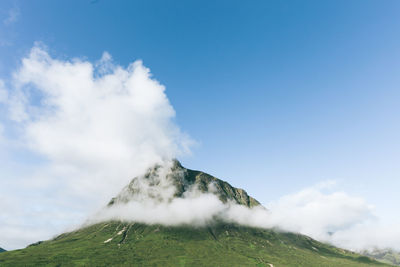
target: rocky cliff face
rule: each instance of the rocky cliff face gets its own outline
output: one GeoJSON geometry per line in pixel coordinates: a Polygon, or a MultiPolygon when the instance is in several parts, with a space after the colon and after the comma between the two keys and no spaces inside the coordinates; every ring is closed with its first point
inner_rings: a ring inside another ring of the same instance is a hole
{"type": "Polygon", "coordinates": [[[217,195],[220,200],[224,203],[231,201],[235,203],[249,207],[260,205],[258,201],[247,194],[245,190],[233,187],[228,183],[203,172],[184,168],[177,159],[163,166],[157,165],[150,169],[142,176],[133,178],[131,182],[114,198],[109,202],[108,206],[120,203],[125,203],[133,199],[138,200],[145,198],[150,198],[157,201],[169,201],[176,197],[183,197],[190,193],[211,193],[217,195]]]}

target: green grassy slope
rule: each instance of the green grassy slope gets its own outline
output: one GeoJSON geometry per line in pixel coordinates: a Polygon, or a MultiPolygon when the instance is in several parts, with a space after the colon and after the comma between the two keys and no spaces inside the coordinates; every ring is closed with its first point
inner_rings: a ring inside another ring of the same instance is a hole
{"type": "Polygon", "coordinates": [[[360,255],[324,244],[302,235],[290,233],[282,233],[271,230],[258,229],[234,225],[222,224],[202,228],[182,227],[170,227],[129,223],[109,222],[94,225],[69,233],[63,234],[52,240],[29,246],[25,249],[6,252],[0,254],[0,266],[269,266],[308,266],[389,266],[360,255]]]}

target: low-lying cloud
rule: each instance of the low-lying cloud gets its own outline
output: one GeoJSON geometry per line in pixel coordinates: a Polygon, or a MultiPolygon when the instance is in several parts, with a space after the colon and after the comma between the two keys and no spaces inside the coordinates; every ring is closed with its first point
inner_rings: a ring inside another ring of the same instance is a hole
{"type": "Polygon", "coordinates": [[[399,239],[400,235],[379,225],[374,214],[374,208],[361,198],[351,196],[345,193],[331,190],[334,184],[332,181],[319,184],[290,195],[284,196],[274,202],[268,203],[268,210],[261,206],[250,208],[231,201],[224,203],[212,192],[213,183],[209,185],[209,192],[205,193],[193,186],[180,198],[173,197],[177,189],[166,175],[166,169],[171,165],[167,163],[155,180],[149,180],[143,176],[136,180],[134,187],[136,191],[134,195],[129,196],[129,191],[122,191],[124,201],[117,202],[103,209],[89,219],[88,224],[111,220],[117,220],[150,224],[203,226],[212,223],[216,220],[263,228],[273,228],[278,230],[302,233],[318,240],[353,250],[370,249],[377,247],[383,248],[390,247],[400,249],[399,239]]]}

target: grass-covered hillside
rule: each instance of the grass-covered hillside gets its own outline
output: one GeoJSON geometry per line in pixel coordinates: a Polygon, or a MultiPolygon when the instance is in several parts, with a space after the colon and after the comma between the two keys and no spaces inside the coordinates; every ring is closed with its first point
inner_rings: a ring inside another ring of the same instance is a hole
{"type": "Polygon", "coordinates": [[[25,249],[6,252],[0,254],[0,266],[269,266],[311,266],[389,266],[375,261],[370,258],[324,244],[302,235],[290,233],[281,233],[271,230],[258,229],[228,224],[221,224],[202,228],[182,227],[170,227],[132,223],[107,222],[94,225],[69,233],[63,234],[52,240],[38,243],[25,249]]]}

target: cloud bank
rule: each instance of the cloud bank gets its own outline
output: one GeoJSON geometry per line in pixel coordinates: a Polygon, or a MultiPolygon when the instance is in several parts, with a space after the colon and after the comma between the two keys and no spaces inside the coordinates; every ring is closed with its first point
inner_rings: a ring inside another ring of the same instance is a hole
{"type": "MultiPolygon", "coordinates": [[[[2,146],[4,160],[2,164],[2,173],[3,177],[0,181],[0,190],[4,198],[11,198],[10,191],[17,195],[25,205],[48,212],[50,224],[62,224],[60,215],[52,210],[55,204],[73,217],[82,219],[87,212],[105,203],[135,176],[143,172],[150,166],[161,161],[189,153],[192,140],[181,131],[174,121],[175,112],[165,93],[165,87],[152,78],[150,71],[139,59],[125,67],[114,64],[109,53],[104,53],[101,59],[94,63],[78,58],[62,60],[51,57],[44,47],[36,44],[22,61],[12,78],[0,83],[0,104],[6,112],[0,126],[5,140],[2,146]]],[[[30,228],[22,222],[29,221],[24,212],[18,214],[10,212],[3,212],[0,225],[5,225],[15,217],[20,217],[22,235],[26,235],[30,228]]]]}
{"type": "Polygon", "coordinates": [[[173,197],[177,189],[168,178],[164,167],[155,180],[141,177],[134,183],[135,195],[128,196],[128,191],[123,192],[122,197],[125,201],[115,203],[103,209],[88,220],[87,224],[110,220],[117,220],[150,224],[177,225],[189,225],[200,227],[215,222],[215,220],[268,229],[272,228],[282,231],[302,233],[320,241],[327,242],[343,248],[355,250],[392,247],[391,248],[400,249],[400,231],[396,231],[394,227],[383,227],[374,215],[374,207],[368,204],[364,199],[352,196],[340,191],[332,191],[334,183],[330,181],[307,188],[293,194],[284,196],[274,202],[268,203],[268,210],[261,206],[251,208],[231,202],[223,203],[212,191],[213,184],[209,184],[209,193],[204,193],[193,186],[180,198],[173,197]]]}

